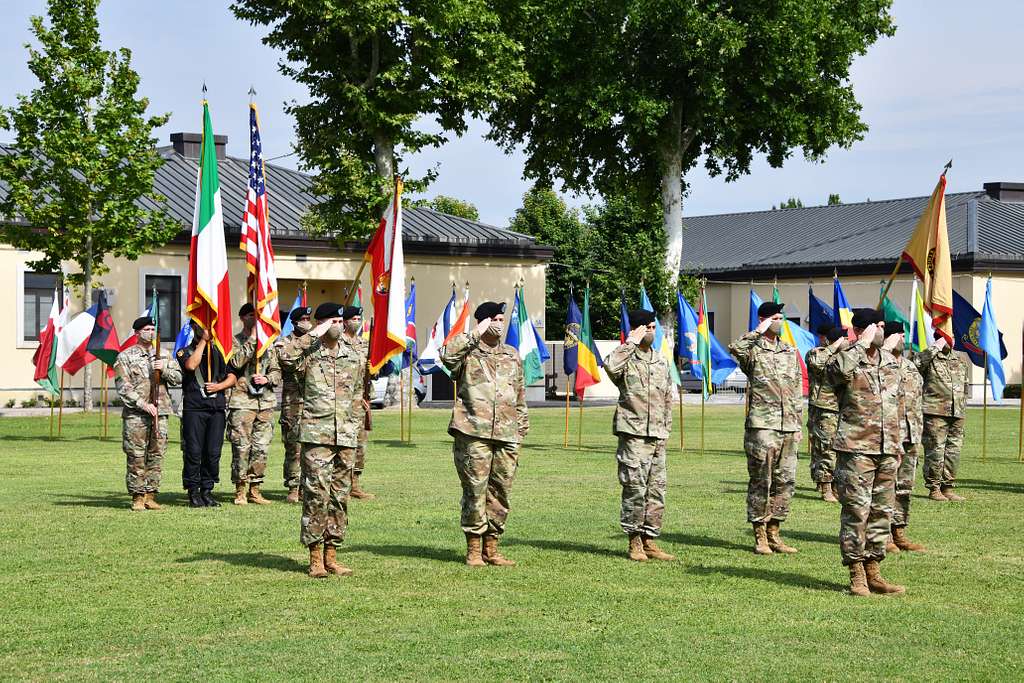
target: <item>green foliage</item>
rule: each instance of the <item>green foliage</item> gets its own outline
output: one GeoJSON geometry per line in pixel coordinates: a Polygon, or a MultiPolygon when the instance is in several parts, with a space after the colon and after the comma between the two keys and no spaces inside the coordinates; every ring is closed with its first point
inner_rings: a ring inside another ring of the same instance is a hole
{"type": "Polygon", "coordinates": [[[443,195],[439,195],[424,204],[426,206],[439,212],[472,220],[479,220],[479,210],[470,202],[443,195]]]}
{"type": "MultiPolygon", "coordinates": [[[[314,191],[326,199],[307,222],[307,227],[345,239],[366,237],[375,226],[376,213],[391,188],[391,172],[402,173],[403,155],[445,143],[447,133],[462,134],[466,129],[465,114],[481,114],[493,102],[511,98],[525,86],[520,46],[504,32],[493,6],[498,0],[236,0],[231,7],[238,18],[270,29],[263,42],[284,52],[279,71],[310,89],[310,101],[303,104],[293,102],[285,108],[296,120],[297,148],[306,168],[315,173],[314,191]],[[416,122],[430,120],[443,132],[429,132],[416,122]]],[[[422,191],[434,176],[433,171],[421,179],[405,179],[408,192],[422,191]]]]}
{"type": "Polygon", "coordinates": [[[152,191],[154,174],[163,161],[155,149],[154,129],[166,123],[167,115],[145,117],[149,100],[136,95],[140,79],[131,67],[129,50],[101,50],[96,8],[98,0],[48,0],[49,23],[37,15],[31,18],[31,30],[39,46],[28,46],[28,67],[40,84],[28,95],[19,95],[17,106],[0,109],[0,126],[15,133],[15,141],[0,158],[0,178],[10,189],[0,206],[5,221],[0,227],[0,239],[18,248],[44,254],[29,265],[36,270],[58,272],[63,261],[77,262],[82,272],[69,277],[74,284],[84,284],[84,272],[99,275],[107,270],[102,260],[108,255],[131,259],[169,240],[181,227],[161,210],[143,208],[142,203],[160,206],[165,199],[152,191]]]}
{"type": "Polygon", "coordinates": [[[840,195],[836,193],[831,193],[828,197],[827,205],[838,205],[842,204],[840,197],[840,195]]]}
{"type": "MultiPolygon", "coordinates": [[[[803,208],[804,204],[799,198],[795,197],[791,197],[786,200],[780,203],[777,209],[782,209],[803,208]]],[[[776,210],[776,208],[773,204],[773,210],[776,210]]]]}
{"type": "Polygon", "coordinates": [[[5,406],[7,408],[14,408],[16,405],[16,399],[11,398],[6,401],[5,406]]]}
{"type": "Polygon", "coordinates": [[[38,400],[35,398],[26,399],[22,400],[20,404],[22,408],[35,408],[38,404],[38,400]]]}

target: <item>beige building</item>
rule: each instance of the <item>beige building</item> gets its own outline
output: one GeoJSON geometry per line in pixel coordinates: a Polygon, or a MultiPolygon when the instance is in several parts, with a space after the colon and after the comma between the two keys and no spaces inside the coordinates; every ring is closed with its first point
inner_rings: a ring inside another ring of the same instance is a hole
{"type": "MultiPolygon", "coordinates": [[[[457,282],[460,301],[465,283],[469,282],[471,301],[512,301],[514,283],[525,280],[527,309],[543,334],[545,266],[553,251],[528,236],[420,207],[404,211],[404,247],[407,276],[417,284],[417,334],[420,347],[424,347],[430,328],[451,295],[452,284],[457,282]]],[[[195,193],[199,135],[178,133],[171,136],[172,145],[159,149],[166,162],[157,173],[156,190],[168,198],[167,209],[182,225],[182,232],[173,240],[134,261],[109,259],[110,271],[96,283],[105,289],[120,339],[131,334],[131,322],[146,308],[152,287],[157,287],[161,322],[160,336],[168,352],[182,323],[188,271],[188,243],[195,193]]],[[[287,313],[301,285],[306,282],[310,306],[329,300],[340,302],[359,269],[366,244],[337,244],[334,240],[309,237],[300,227],[301,215],[318,199],[310,193],[309,175],[268,164],[267,183],[281,310],[287,313]]],[[[0,244],[0,309],[9,311],[15,322],[0,342],[9,352],[0,355],[0,403],[27,400],[43,393],[33,381],[32,355],[38,344],[38,331],[46,323],[58,274],[32,272],[27,265],[33,255],[0,244]]],[[[242,252],[238,248],[239,226],[247,189],[248,159],[226,156],[227,137],[216,135],[216,143],[234,313],[244,301],[246,277],[242,252]]],[[[67,378],[65,386],[80,400],[83,372],[67,378]]],[[[436,397],[450,396],[450,385],[438,382],[436,397]]],[[[369,267],[360,279],[364,291],[368,291],[369,267]]],[[[73,315],[82,310],[80,299],[71,302],[73,315]]],[[[98,387],[99,372],[92,372],[98,387]]]]}

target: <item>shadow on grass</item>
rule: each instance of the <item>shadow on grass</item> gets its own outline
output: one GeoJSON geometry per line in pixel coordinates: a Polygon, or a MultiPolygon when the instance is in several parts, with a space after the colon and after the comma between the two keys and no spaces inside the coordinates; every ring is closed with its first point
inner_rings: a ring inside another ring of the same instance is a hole
{"type": "Polygon", "coordinates": [[[783,525],[781,528],[781,534],[784,539],[821,543],[834,546],[838,544],[838,532],[834,535],[823,534],[803,531],[789,530],[783,525]]]}
{"type": "Polygon", "coordinates": [[[752,547],[742,545],[722,539],[710,537],[689,534],[671,533],[662,533],[661,538],[672,543],[689,546],[728,549],[749,552],[752,547]]]}
{"type": "Polygon", "coordinates": [[[986,480],[970,479],[962,479],[957,482],[958,486],[968,489],[986,490],[1013,493],[1024,493],[1024,484],[1005,482],[995,482],[986,480]]]}
{"type": "Polygon", "coordinates": [[[582,543],[560,540],[532,539],[521,539],[511,538],[504,541],[505,545],[518,545],[527,546],[543,550],[548,550],[561,552],[580,553],[619,558],[625,554],[625,540],[623,540],[623,551],[615,551],[608,548],[587,543],[582,543]]]}
{"type": "Polygon", "coordinates": [[[308,569],[306,564],[290,557],[260,553],[219,553],[207,552],[197,554],[187,557],[177,558],[176,563],[219,562],[245,567],[269,569],[291,573],[296,572],[304,572],[308,569]]]}
{"type": "Polygon", "coordinates": [[[798,573],[757,567],[750,567],[695,566],[687,568],[688,573],[704,576],[720,575],[738,578],[762,580],[782,585],[803,588],[809,588],[817,590],[843,591],[847,588],[847,584],[826,581],[816,577],[798,573]]]}
{"type": "MultiPolygon", "coordinates": [[[[60,507],[87,507],[96,508],[129,509],[131,505],[131,497],[127,492],[121,493],[110,493],[102,495],[78,495],[54,501],[54,505],[60,507]]],[[[158,493],[157,501],[161,506],[180,507],[187,507],[187,498],[185,493],[158,493]]]]}
{"type": "Polygon", "coordinates": [[[405,557],[417,559],[425,559],[443,562],[463,563],[465,559],[463,555],[449,548],[441,548],[428,546],[388,544],[368,545],[361,545],[351,547],[352,551],[364,552],[387,557],[405,557]]]}
{"type": "Polygon", "coordinates": [[[416,448],[423,445],[422,443],[403,441],[391,439],[392,440],[383,439],[379,439],[372,442],[375,445],[381,445],[390,448],[401,448],[403,449],[416,448]]]}

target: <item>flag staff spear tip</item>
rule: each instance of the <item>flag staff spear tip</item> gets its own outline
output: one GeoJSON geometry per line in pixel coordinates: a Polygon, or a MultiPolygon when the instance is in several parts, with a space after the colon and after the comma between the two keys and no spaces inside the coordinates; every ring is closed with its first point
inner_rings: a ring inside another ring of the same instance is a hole
{"type": "Polygon", "coordinates": [[[953,163],[953,162],[952,158],[950,158],[943,168],[942,177],[946,177],[945,176],[948,170],[952,167],[953,163]]]}

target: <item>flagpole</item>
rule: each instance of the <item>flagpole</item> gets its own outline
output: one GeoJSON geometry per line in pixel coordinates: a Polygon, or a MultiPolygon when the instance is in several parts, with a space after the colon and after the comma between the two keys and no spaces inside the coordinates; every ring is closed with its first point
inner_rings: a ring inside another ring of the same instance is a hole
{"type": "Polygon", "coordinates": [[[52,439],[53,437],[54,423],[54,406],[53,399],[52,395],[49,396],[50,410],[49,437],[52,439]]]}
{"type": "Polygon", "coordinates": [[[104,368],[103,374],[105,382],[104,393],[104,438],[109,437],[109,376],[104,368]]]}
{"type": "Polygon", "coordinates": [[[565,410],[565,417],[564,440],[563,447],[568,448],[569,421],[570,405],[570,379],[571,375],[567,374],[566,379],[565,410]]]}
{"type": "MultiPolygon", "coordinates": [[[[106,374],[105,369],[102,362],[100,363],[101,373],[101,393],[101,400],[105,400],[106,378],[106,374]]],[[[103,436],[103,412],[101,408],[100,415],[100,433],[101,439],[103,436]]]]}
{"type": "Polygon", "coordinates": [[[988,383],[987,373],[988,363],[988,354],[984,353],[984,360],[983,395],[983,429],[982,452],[982,462],[987,461],[987,433],[988,383]]]}
{"type": "Polygon", "coordinates": [[[405,442],[405,392],[404,373],[402,369],[399,369],[399,378],[400,388],[399,392],[400,402],[400,441],[405,442]]]}
{"type": "Polygon", "coordinates": [[[578,436],[578,449],[579,451],[582,447],[583,406],[585,397],[585,386],[578,396],[579,400],[579,413],[578,436]]]}
{"type": "Polygon", "coordinates": [[[680,427],[679,425],[680,437],[680,452],[685,452],[684,422],[683,403],[683,389],[681,384],[678,391],[679,407],[678,406],[679,415],[679,419],[680,427]]]}
{"type": "MultiPolygon", "coordinates": [[[[1024,462],[1024,392],[1022,392],[1019,409],[1018,452],[1018,462],[1024,462]]],[[[1024,353],[1024,327],[1022,327],[1022,353],[1024,353]]]]}
{"type": "Polygon", "coordinates": [[[701,415],[700,438],[700,454],[702,458],[704,456],[705,438],[704,440],[705,428],[705,405],[706,401],[705,397],[705,393],[702,387],[701,396],[701,415]]]}
{"type": "Polygon", "coordinates": [[[62,368],[61,372],[59,400],[58,419],[58,436],[59,438],[62,434],[63,399],[64,381],[64,372],[62,368]]]}

